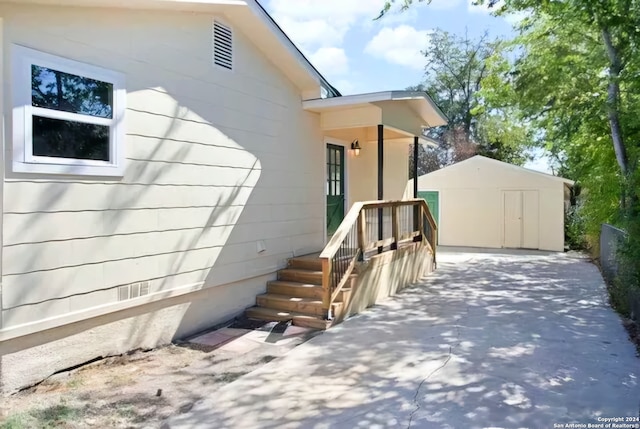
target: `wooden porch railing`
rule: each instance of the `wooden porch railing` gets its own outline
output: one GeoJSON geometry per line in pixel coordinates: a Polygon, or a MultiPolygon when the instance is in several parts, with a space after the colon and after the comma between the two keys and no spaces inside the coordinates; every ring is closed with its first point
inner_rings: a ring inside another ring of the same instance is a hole
{"type": "Polygon", "coordinates": [[[320,255],[322,262],[323,307],[327,318],[332,319],[331,308],[336,298],[349,279],[358,261],[372,254],[396,249],[404,243],[423,241],[430,247],[435,262],[437,229],[434,219],[426,203],[422,198],[402,201],[383,201],[359,202],[354,204],[329,242],[320,255]]]}

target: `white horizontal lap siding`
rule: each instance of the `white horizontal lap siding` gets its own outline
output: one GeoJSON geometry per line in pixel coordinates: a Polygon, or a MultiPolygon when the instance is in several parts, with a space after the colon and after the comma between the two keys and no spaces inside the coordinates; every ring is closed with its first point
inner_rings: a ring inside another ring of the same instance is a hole
{"type": "Polygon", "coordinates": [[[77,267],[87,264],[96,264],[111,261],[131,260],[158,255],[187,252],[199,249],[210,249],[238,244],[251,248],[255,242],[255,229],[261,227],[265,229],[261,239],[279,239],[312,231],[319,219],[286,219],[297,215],[283,215],[279,221],[266,221],[258,223],[231,224],[204,228],[200,227],[186,229],[117,235],[71,240],[48,241],[5,246],[4,262],[15,271],[10,272],[5,270],[5,275],[10,276],[30,272],[54,270],[77,267]],[[34,253],[38,254],[38,260],[30,260],[34,253]]]}
{"type": "Polygon", "coordinates": [[[5,49],[13,43],[124,73],[127,84],[126,175],[119,181],[88,177],[27,176],[8,173],[5,181],[2,308],[5,328],[117,301],[117,286],[151,279],[151,293],[201,284],[205,287],[226,284],[276,271],[294,252],[316,251],[322,243],[323,205],[323,151],[318,115],[303,112],[297,89],[238,32],[234,31],[234,71],[218,71],[212,64],[211,33],[214,17],[175,13],[2,5],[0,11],[5,23],[5,49]],[[255,243],[264,239],[268,250],[258,255],[255,243]]]}
{"type": "MultiPolygon", "coordinates": [[[[403,198],[408,178],[409,143],[386,143],[384,149],[385,156],[383,169],[384,189],[384,199],[389,200],[399,200],[403,198]]],[[[377,178],[377,174],[370,175],[377,178]]],[[[377,187],[377,181],[375,185],[377,187]]]]}
{"type": "MultiPolygon", "coordinates": [[[[268,205],[229,206],[221,213],[215,213],[213,207],[198,207],[182,208],[92,211],[62,212],[38,212],[4,215],[5,232],[4,245],[8,247],[68,240],[70,236],[82,239],[117,237],[123,235],[152,234],[164,232],[202,230],[203,226],[211,228],[237,225],[234,230],[234,237],[240,228],[247,228],[252,235],[257,224],[269,224],[270,228],[295,222],[304,223],[308,222],[317,223],[319,219],[324,219],[323,213],[324,205],[320,203],[314,206],[310,204],[309,209],[314,213],[314,217],[300,217],[306,214],[298,212],[296,204],[268,205]],[[242,215],[242,224],[236,224],[242,215]],[[50,229],[49,225],[57,225],[50,229]]],[[[286,236],[288,225],[283,232],[277,232],[277,236],[286,236]]]]}

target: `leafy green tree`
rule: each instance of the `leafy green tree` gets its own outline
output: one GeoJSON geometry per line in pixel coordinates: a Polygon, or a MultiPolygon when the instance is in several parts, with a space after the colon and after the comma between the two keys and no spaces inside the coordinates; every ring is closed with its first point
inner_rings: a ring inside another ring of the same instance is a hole
{"type": "Polygon", "coordinates": [[[428,48],[424,52],[426,60],[425,81],[421,84],[407,89],[428,92],[449,119],[448,125],[429,130],[428,137],[438,142],[438,147],[419,152],[423,158],[419,160],[419,170],[428,172],[463,160],[478,154],[520,165],[527,160],[525,150],[531,141],[524,126],[514,121],[513,108],[497,108],[488,104],[481,94],[485,80],[490,78],[490,64],[496,61],[493,57],[502,58],[502,42],[495,40],[490,40],[486,34],[475,40],[466,35],[462,37],[440,30],[433,32],[428,48]]]}
{"type": "MultiPolygon", "coordinates": [[[[598,54],[602,60],[590,66],[590,70],[605,71],[606,85],[606,97],[602,97],[600,107],[605,109],[610,130],[610,137],[620,171],[626,179],[631,178],[636,167],[630,164],[623,119],[625,109],[622,91],[626,75],[636,76],[638,58],[637,46],[640,41],[640,0],[565,0],[561,1],[545,0],[476,0],[475,4],[484,5],[494,9],[496,14],[526,13],[531,16],[520,25],[521,32],[528,36],[534,35],[527,30],[542,20],[547,30],[540,32],[540,28],[536,28],[539,41],[555,41],[567,35],[567,27],[577,32],[569,37],[584,36],[579,45],[588,49],[576,55],[583,59],[598,54]],[[637,66],[630,69],[631,64],[637,66]]],[[[387,0],[379,18],[383,16],[395,5],[402,10],[409,8],[414,2],[431,2],[431,0],[387,0]]],[[[561,79],[567,76],[546,74],[544,66],[540,71],[548,80],[561,79]]],[[[553,91],[546,91],[549,107],[556,104],[553,91]]],[[[572,72],[567,75],[579,79],[578,73],[572,72]]]]}
{"type": "Polygon", "coordinates": [[[563,174],[580,181],[586,192],[582,201],[582,214],[586,219],[587,234],[596,239],[601,222],[612,222],[629,227],[637,215],[637,187],[633,185],[637,172],[638,144],[638,116],[640,106],[636,94],[638,69],[630,52],[634,43],[626,20],[620,20],[622,27],[614,27],[615,20],[595,16],[607,12],[604,7],[596,14],[592,8],[599,2],[589,3],[589,9],[579,1],[564,1],[561,5],[521,1],[505,3],[499,14],[509,7],[529,7],[530,17],[520,25],[520,36],[512,43],[517,59],[506,73],[491,86],[487,86],[486,97],[501,99],[506,103],[516,104],[532,126],[538,129],[539,140],[553,153],[563,174]],[[614,45],[615,54],[609,49],[614,45]]]}
{"type": "MultiPolygon", "coordinates": [[[[630,236],[622,254],[625,260],[622,283],[612,288],[613,302],[626,303],[629,287],[637,291],[640,286],[640,115],[640,0],[477,0],[476,3],[493,7],[496,15],[516,13],[526,15],[517,27],[519,35],[511,44],[511,60],[503,59],[490,64],[489,78],[485,79],[481,95],[489,105],[513,107],[532,131],[536,141],[550,150],[562,175],[577,180],[581,193],[576,200],[577,225],[584,225],[586,236],[593,243],[597,241],[600,223],[609,222],[625,228],[630,236]]],[[[409,7],[415,0],[388,0],[381,16],[395,5],[401,9],[409,7]]]]}
{"type": "MultiPolygon", "coordinates": [[[[418,176],[424,175],[439,169],[440,168],[440,163],[438,159],[438,150],[431,147],[427,147],[419,143],[418,148],[418,156],[417,160],[418,164],[418,176]]],[[[413,145],[411,145],[409,159],[409,179],[414,179],[414,154],[413,145]]]]}

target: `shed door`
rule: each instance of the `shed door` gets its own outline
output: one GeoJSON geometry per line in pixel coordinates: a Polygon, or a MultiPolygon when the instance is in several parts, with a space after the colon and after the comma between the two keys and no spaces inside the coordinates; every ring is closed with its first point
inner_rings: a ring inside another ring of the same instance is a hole
{"type": "Polygon", "coordinates": [[[504,228],[503,247],[508,248],[520,248],[522,245],[522,191],[506,191],[503,193],[504,209],[504,228]]]}
{"type": "Polygon", "coordinates": [[[523,191],[523,240],[522,247],[528,249],[539,249],[539,192],[534,190],[535,191],[523,191]]]}
{"type": "Polygon", "coordinates": [[[516,248],[539,249],[539,198],[538,191],[503,191],[504,218],[503,222],[504,226],[503,247],[508,248],[516,248]]]}
{"type": "Polygon", "coordinates": [[[424,199],[426,202],[433,217],[435,221],[437,226],[439,226],[439,191],[425,191],[418,193],[418,197],[424,199]]]}

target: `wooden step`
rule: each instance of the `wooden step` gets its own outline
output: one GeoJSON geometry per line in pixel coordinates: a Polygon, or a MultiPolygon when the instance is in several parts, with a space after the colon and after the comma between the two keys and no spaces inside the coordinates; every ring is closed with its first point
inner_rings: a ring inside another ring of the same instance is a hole
{"type": "Polygon", "coordinates": [[[284,281],[304,283],[307,284],[322,285],[322,271],[315,271],[300,269],[290,268],[289,268],[278,271],[278,280],[284,281]]]}
{"type": "Polygon", "coordinates": [[[284,311],[268,308],[256,306],[249,308],[245,311],[245,315],[250,318],[262,320],[275,321],[285,321],[292,320],[295,314],[291,312],[284,311]]]}
{"type": "Polygon", "coordinates": [[[267,285],[267,292],[271,294],[285,295],[287,296],[309,298],[322,299],[323,295],[322,285],[304,283],[285,281],[270,281],[267,285]]]}
{"type": "MultiPolygon", "coordinates": [[[[258,295],[256,299],[257,305],[261,307],[270,308],[278,310],[289,311],[304,314],[320,316],[324,315],[322,301],[314,298],[304,298],[273,294],[258,295]]],[[[334,314],[338,313],[343,304],[337,302],[332,305],[334,314]]]]}
{"type": "Polygon", "coordinates": [[[331,321],[324,320],[321,316],[313,316],[291,312],[282,311],[268,308],[258,307],[253,307],[246,310],[246,316],[254,319],[270,321],[285,321],[292,320],[293,325],[298,326],[324,330],[329,328],[331,325],[331,321]]]}
{"type": "Polygon", "coordinates": [[[311,256],[307,256],[297,257],[289,259],[288,263],[288,267],[291,268],[307,270],[314,271],[322,271],[322,260],[316,255],[311,256]]]}
{"type": "MultiPolygon", "coordinates": [[[[267,293],[294,297],[309,298],[314,298],[321,301],[323,297],[323,290],[321,285],[298,283],[300,282],[276,281],[270,281],[267,285],[267,293]]],[[[346,296],[351,293],[351,289],[347,287],[343,287],[336,298],[336,302],[343,302],[346,296]]]]}

